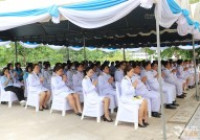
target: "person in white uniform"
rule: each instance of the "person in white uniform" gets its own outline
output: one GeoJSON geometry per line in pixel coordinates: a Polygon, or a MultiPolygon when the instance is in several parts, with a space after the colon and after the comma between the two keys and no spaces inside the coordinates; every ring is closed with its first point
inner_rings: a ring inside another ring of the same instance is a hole
{"type": "Polygon", "coordinates": [[[164,81],[170,84],[172,84],[176,86],[176,94],[178,98],[184,98],[183,91],[183,85],[182,81],[176,79],[174,75],[175,72],[176,74],[176,70],[175,69],[171,69],[171,65],[169,61],[164,62],[163,64],[165,68],[163,70],[164,76],[165,74],[164,79],[164,81]]]}
{"type": "Polygon", "coordinates": [[[134,74],[134,70],[133,67],[127,67],[125,70],[125,77],[122,79],[121,84],[121,95],[120,97],[121,101],[125,103],[130,105],[130,107],[137,105],[139,106],[139,127],[146,127],[148,124],[148,111],[147,100],[142,98],[143,97],[137,96],[136,97],[135,90],[136,86],[137,88],[138,82],[136,79],[133,83],[131,79],[134,74]]]}
{"type": "Polygon", "coordinates": [[[124,75],[124,71],[126,67],[126,63],[125,62],[121,62],[117,65],[119,66],[117,70],[115,72],[114,77],[116,82],[121,82],[122,78],[123,80],[124,75]]]}
{"type": "Polygon", "coordinates": [[[138,64],[134,64],[136,65],[133,65],[134,70],[134,74],[132,78],[132,82],[137,81],[138,83],[135,89],[136,95],[141,96],[144,98],[149,99],[151,103],[152,116],[155,117],[159,118],[160,116],[160,112],[159,114],[161,104],[160,101],[160,96],[158,92],[148,89],[146,85],[143,83],[146,83],[147,79],[147,77],[145,77],[141,78],[139,74],[141,73],[141,69],[139,65],[138,64]]]}
{"type": "Polygon", "coordinates": [[[80,116],[82,115],[82,111],[80,103],[80,99],[79,94],[72,90],[65,84],[67,79],[66,76],[65,74],[64,76],[64,71],[62,66],[56,66],[54,69],[54,73],[51,79],[52,92],[54,95],[52,96],[60,96],[64,98],[66,98],[66,101],[67,99],[69,103],[72,108],[77,115],[80,116]]]}
{"type": "Polygon", "coordinates": [[[51,90],[51,77],[52,75],[50,70],[51,66],[50,68],[50,63],[48,62],[44,62],[43,65],[44,67],[42,71],[40,72],[42,72],[42,76],[44,79],[44,84],[43,82],[44,87],[48,89],[49,90],[51,90]]]}
{"type": "MultiPolygon", "coordinates": [[[[159,92],[159,88],[158,75],[157,71],[152,70],[151,65],[151,63],[149,62],[145,62],[144,65],[144,69],[146,70],[144,70],[142,75],[146,76],[147,78],[146,84],[151,88],[149,89],[157,92],[160,94],[159,92]]],[[[176,109],[176,107],[172,105],[173,102],[175,97],[173,92],[176,92],[172,90],[174,89],[169,87],[171,86],[169,86],[163,85],[162,90],[163,90],[164,102],[166,104],[166,108],[171,109],[176,109]]]]}
{"type": "Polygon", "coordinates": [[[73,75],[75,72],[75,68],[74,64],[69,64],[69,68],[67,72],[67,76],[66,74],[67,78],[67,79],[66,83],[68,87],[72,89],[73,87],[73,83],[72,79],[73,75]]]}
{"type": "Polygon", "coordinates": [[[178,60],[177,63],[177,73],[176,74],[178,79],[181,80],[182,80],[183,84],[183,90],[188,89],[189,79],[189,74],[188,76],[186,72],[187,68],[184,68],[183,65],[183,61],[182,60],[178,60]]]}
{"type": "Polygon", "coordinates": [[[34,64],[33,67],[33,72],[30,74],[29,75],[27,79],[27,85],[28,91],[33,92],[35,92],[32,94],[39,94],[40,101],[39,110],[42,111],[44,110],[42,109],[48,109],[47,103],[48,103],[50,96],[50,91],[46,88],[43,86],[44,79],[41,75],[40,72],[40,68],[38,64],[34,64]]]}
{"type": "Polygon", "coordinates": [[[109,113],[110,99],[109,97],[100,96],[97,92],[97,86],[96,88],[98,81],[99,80],[93,80],[92,82],[92,77],[94,73],[93,68],[94,67],[88,67],[87,69],[86,67],[85,73],[86,71],[86,75],[83,80],[82,83],[83,90],[86,95],[88,99],[88,101],[95,102],[103,102],[104,108],[104,113],[105,115],[103,117],[104,121],[110,122],[114,121],[111,118],[109,113]]]}
{"type": "MultiPolygon", "coordinates": [[[[164,98],[166,99],[164,101],[166,105],[166,108],[171,109],[175,109],[178,104],[176,104],[176,86],[172,84],[165,82],[163,78],[165,77],[164,73],[162,71],[162,78],[161,76],[162,80],[161,78],[162,82],[162,87],[165,94],[164,98]]],[[[152,70],[154,77],[158,77],[158,74],[157,69],[158,71],[158,66],[157,62],[154,62],[151,64],[152,70]]]]}
{"type": "Polygon", "coordinates": [[[98,89],[100,96],[107,96],[111,99],[110,102],[110,106],[112,106],[112,108],[116,108],[117,104],[116,90],[114,88],[112,84],[114,83],[114,79],[115,78],[111,77],[110,72],[108,65],[105,65],[105,64],[101,66],[102,73],[99,75],[98,80],[98,89]]]}

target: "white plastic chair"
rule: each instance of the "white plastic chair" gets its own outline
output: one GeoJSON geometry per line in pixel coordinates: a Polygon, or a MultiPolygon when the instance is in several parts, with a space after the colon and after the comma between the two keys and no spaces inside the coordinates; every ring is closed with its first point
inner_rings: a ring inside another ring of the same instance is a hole
{"type": "Polygon", "coordinates": [[[2,85],[1,86],[1,81],[0,83],[0,91],[1,89],[0,98],[0,105],[2,101],[3,102],[8,102],[8,107],[11,108],[12,107],[12,103],[15,101],[18,101],[18,99],[15,93],[14,93],[10,91],[5,91],[2,85]]]}
{"type": "Polygon", "coordinates": [[[53,111],[53,110],[57,110],[62,111],[62,116],[65,116],[67,110],[72,110],[72,109],[69,104],[66,98],[67,97],[64,97],[57,95],[52,91],[52,103],[50,111],[51,114],[53,111]]]}
{"type": "MultiPolygon", "coordinates": [[[[111,95],[109,96],[110,100],[110,104],[109,108],[112,115],[114,112],[114,110],[116,106],[115,105],[115,99],[116,99],[114,95],[111,95]]],[[[102,91],[98,88],[98,92],[101,94],[102,91]]]]}
{"type": "Polygon", "coordinates": [[[118,101],[118,109],[116,118],[115,123],[116,127],[117,126],[119,121],[134,123],[135,130],[138,129],[138,114],[139,106],[135,105],[137,106],[131,106],[128,104],[124,104],[126,103],[121,102],[120,98],[121,92],[120,83],[118,82],[116,82],[116,90],[118,101]]]}
{"type": "Polygon", "coordinates": [[[26,110],[28,106],[36,107],[35,108],[36,112],[40,111],[39,110],[39,99],[40,101],[39,94],[36,92],[34,92],[29,90],[29,85],[27,81],[26,80],[25,88],[27,92],[27,100],[25,108],[26,110]]]}
{"type": "Polygon", "coordinates": [[[85,119],[84,118],[84,116],[92,117],[96,117],[97,119],[97,123],[100,123],[101,119],[101,117],[104,113],[103,108],[103,103],[102,101],[96,102],[94,100],[94,102],[88,99],[87,96],[87,92],[86,94],[84,90],[83,89],[84,100],[84,104],[81,120],[85,119]]]}

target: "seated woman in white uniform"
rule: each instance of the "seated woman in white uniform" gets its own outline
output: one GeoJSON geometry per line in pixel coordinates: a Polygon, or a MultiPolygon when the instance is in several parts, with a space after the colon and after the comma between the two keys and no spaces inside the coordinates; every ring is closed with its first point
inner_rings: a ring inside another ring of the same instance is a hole
{"type": "Polygon", "coordinates": [[[83,68],[83,64],[79,63],[78,63],[74,66],[76,67],[76,71],[73,75],[72,77],[73,89],[76,93],[82,94],[82,81],[84,77],[83,68]]]}
{"type": "Polygon", "coordinates": [[[39,94],[40,101],[39,110],[42,111],[44,110],[42,109],[48,109],[48,105],[47,104],[49,100],[50,96],[50,93],[48,89],[43,86],[44,78],[40,75],[42,74],[38,74],[40,73],[40,68],[38,64],[34,64],[33,67],[33,72],[30,74],[29,75],[27,79],[27,83],[28,91],[33,92],[36,94],[39,94]]]}
{"type": "Polygon", "coordinates": [[[62,66],[56,66],[54,69],[54,73],[51,79],[52,92],[54,95],[55,96],[61,96],[67,100],[74,111],[76,115],[80,116],[82,115],[82,111],[81,107],[80,102],[79,94],[76,93],[67,86],[66,83],[67,79],[65,74],[64,76],[64,71],[62,66]]]}
{"type": "Polygon", "coordinates": [[[109,74],[110,72],[108,65],[104,64],[101,66],[101,70],[104,71],[99,75],[98,80],[98,89],[100,96],[108,96],[110,99],[110,107],[111,105],[113,109],[114,108],[117,106],[117,102],[116,91],[113,86],[112,84],[114,83],[114,78],[109,74]]]}
{"type": "Polygon", "coordinates": [[[82,85],[84,93],[85,95],[86,93],[87,97],[90,101],[103,102],[104,108],[104,115],[103,117],[104,121],[111,122],[113,121],[110,117],[109,113],[110,99],[109,97],[99,96],[97,92],[97,88],[96,87],[98,82],[97,80],[93,80],[92,82],[92,77],[94,73],[93,68],[94,67],[88,67],[85,72],[86,72],[86,75],[82,82],[82,85]]]}
{"type": "Polygon", "coordinates": [[[139,107],[139,127],[146,127],[148,124],[148,111],[147,100],[142,98],[143,97],[137,96],[136,97],[135,90],[135,89],[138,83],[138,81],[136,81],[132,83],[131,78],[133,77],[134,73],[134,69],[131,67],[127,67],[125,70],[125,72],[126,76],[122,79],[121,84],[121,97],[120,97],[122,102],[126,102],[124,103],[130,104],[130,106],[138,105],[139,107]]]}
{"type": "Polygon", "coordinates": [[[125,62],[121,62],[117,65],[119,66],[117,70],[115,71],[114,76],[116,82],[121,82],[122,78],[123,80],[124,75],[124,71],[126,67],[126,63],[125,62]]]}
{"type": "Polygon", "coordinates": [[[42,75],[44,79],[44,80],[43,84],[45,88],[48,88],[46,89],[51,90],[51,85],[50,87],[51,81],[51,74],[52,76],[50,69],[51,71],[51,66],[49,62],[44,62],[43,64],[42,75]]]}
{"type": "Polygon", "coordinates": [[[23,89],[18,87],[16,87],[14,86],[14,82],[13,78],[9,72],[8,68],[6,68],[8,67],[4,68],[2,72],[1,83],[2,89],[3,87],[5,91],[10,91],[16,94],[17,97],[20,102],[21,105],[25,105],[26,101],[25,103],[24,93],[23,89]]]}

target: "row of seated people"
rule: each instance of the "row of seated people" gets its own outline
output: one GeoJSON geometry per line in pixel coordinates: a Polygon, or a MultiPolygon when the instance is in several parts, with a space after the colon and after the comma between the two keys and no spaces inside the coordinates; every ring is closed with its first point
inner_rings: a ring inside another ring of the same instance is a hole
{"type": "MultiPolygon", "coordinates": [[[[40,70],[41,66],[37,64],[33,65],[28,65],[24,74],[24,81],[28,82],[29,89],[33,91],[39,90],[40,100],[40,110],[48,109],[48,102],[52,93],[56,93],[64,98],[66,98],[76,114],[80,116],[82,111],[80,101],[80,96],[84,90],[88,97],[92,101],[102,101],[104,104],[104,121],[112,122],[109,112],[109,108],[111,104],[115,107],[117,106],[116,92],[114,86],[114,82],[118,82],[121,83],[121,97],[122,102],[130,104],[136,104],[140,106],[139,113],[139,126],[144,127],[148,125],[148,119],[147,115],[148,109],[147,100],[150,100],[152,115],[154,117],[160,117],[161,114],[159,113],[161,104],[160,99],[159,87],[157,69],[157,63],[143,62],[144,63],[130,61],[132,62],[120,62],[118,63],[114,72],[114,79],[110,74],[111,68],[109,68],[109,62],[105,62],[100,68],[98,65],[81,63],[69,64],[68,65],[59,63],[55,65],[53,72],[50,69],[50,62],[44,62],[44,68],[40,70]],[[83,71],[85,71],[85,77],[83,72],[83,71]],[[75,71],[73,66],[75,66],[75,71]]],[[[163,92],[166,108],[175,109],[178,104],[176,104],[176,97],[180,98],[184,98],[183,90],[188,88],[189,83],[195,78],[192,65],[185,69],[182,61],[181,60],[177,62],[177,66],[173,65],[170,61],[164,61],[162,64],[162,78],[163,92]]],[[[4,68],[2,73],[1,82],[2,85],[6,91],[13,91],[17,96],[21,104],[24,104],[23,80],[19,79],[19,75],[13,70],[12,65],[8,65],[8,67],[4,68]]]]}

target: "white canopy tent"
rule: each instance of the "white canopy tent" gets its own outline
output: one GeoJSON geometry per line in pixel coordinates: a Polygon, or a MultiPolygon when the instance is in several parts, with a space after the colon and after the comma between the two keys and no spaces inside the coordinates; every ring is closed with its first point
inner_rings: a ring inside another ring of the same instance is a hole
{"type": "MultiPolygon", "coordinates": [[[[21,26],[34,23],[41,22],[45,22],[50,20],[54,23],[58,23],[62,20],[68,20],[72,23],[78,26],[83,28],[92,29],[104,26],[112,23],[124,17],[139,6],[146,8],[151,8],[155,2],[152,0],[83,0],[85,1],[77,0],[73,1],[59,0],[21,0],[17,0],[14,6],[13,1],[7,1],[1,2],[0,7],[0,31],[2,31],[21,26]]],[[[156,18],[157,43],[158,63],[159,82],[160,86],[160,92],[162,96],[161,68],[160,51],[160,30],[159,25],[165,28],[170,28],[176,21],[178,25],[177,30],[179,35],[184,36],[188,34],[192,35],[194,40],[199,40],[200,40],[200,27],[199,23],[191,19],[190,15],[188,10],[182,8],[173,0],[156,0],[155,16],[156,18]]],[[[163,132],[164,138],[166,140],[166,133],[164,113],[163,104],[162,105],[163,132]]],[[[194,41],[193,42],[193,51],[194,49],[194,41]]],[[[85,46],[85,44],[82,45],[85,46]]]]}

